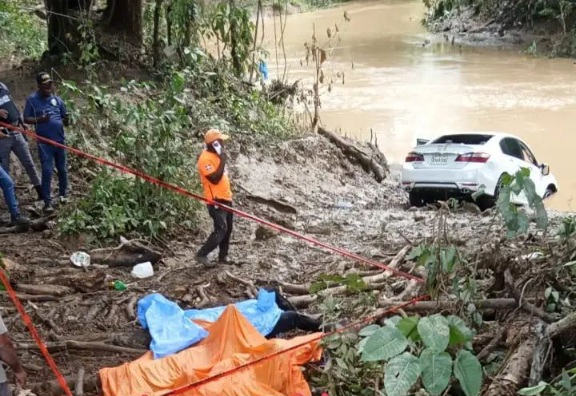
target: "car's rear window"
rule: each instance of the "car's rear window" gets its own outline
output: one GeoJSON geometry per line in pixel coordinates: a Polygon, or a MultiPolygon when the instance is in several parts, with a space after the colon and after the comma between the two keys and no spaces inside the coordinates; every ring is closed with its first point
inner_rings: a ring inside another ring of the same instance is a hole
{"type": "Polygon", "coordinates": [[[436,139],[431,142],[432,144],[451,143],[457,144],[478,145],[482,145],[489,141],[494,135],[486,134],[454,134],[452,135],[445,135],[440,137],[436,139]]]}

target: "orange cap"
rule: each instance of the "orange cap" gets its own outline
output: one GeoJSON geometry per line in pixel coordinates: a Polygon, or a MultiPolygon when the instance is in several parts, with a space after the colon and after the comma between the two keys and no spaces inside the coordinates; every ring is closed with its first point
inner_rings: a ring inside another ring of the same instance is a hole
{"type": "Polygon", "coordinates": [[[218,130],[214,129],[210,129],[205,133],[204,137],[204,141],[206,144],[210,144],[219,139],[223,140],[224,141],[230,138],[229,137],[228,135],[224,134],[218,130]]]}

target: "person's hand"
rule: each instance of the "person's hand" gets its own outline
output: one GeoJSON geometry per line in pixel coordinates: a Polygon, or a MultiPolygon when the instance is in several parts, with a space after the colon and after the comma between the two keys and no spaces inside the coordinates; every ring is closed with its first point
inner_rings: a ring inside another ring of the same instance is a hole
{"type": "Polygon", "coordinates": [[[227,154],[224,150],[223,148],[221,152],[219,155],[220,159],[225,162],[227,161],[227,154]]]}
{"type": "Polygon", "coordinates": [[[15,378],[17,386],[21,387],[19,388],[24,388],[26,384],[27,375],[25,371],[23,369],[19,370],[21,371],[15,372],[15,378]]]}
{"type": "Polygon", "coordinates": [[[37,118],[37,123],[41,123],[48,122],[50,120],[50,116],[47,114],[45,114],[40,117],[37,118]]]}
{"type": "Polygon", "coordinates": [[[0,109],[0,118],[5,119],[9,118],[8,117],[8,111],[4,109],[0,109]]]}

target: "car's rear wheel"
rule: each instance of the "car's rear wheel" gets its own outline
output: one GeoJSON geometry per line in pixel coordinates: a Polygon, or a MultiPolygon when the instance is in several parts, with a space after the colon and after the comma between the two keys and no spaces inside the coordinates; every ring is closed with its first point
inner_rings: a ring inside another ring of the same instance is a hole
{"type": "Polygon", "coordinates": [[[478,206],[482,212],[492,207],[496,204],[499,194],[503,184],[503,178],[504,174],[500,176],[500,177],[496,185],[495,191],[493,196],[485,194],[477,198],[476,202],[478,206]]]}
{"type": "Polygon", "coordinates": [[[419,192],[418,192],[413,191],[409,192],[409,198],[410,206],[419,207],[423,207],[426,203],[426,201],[423,194],[419,192]]]}

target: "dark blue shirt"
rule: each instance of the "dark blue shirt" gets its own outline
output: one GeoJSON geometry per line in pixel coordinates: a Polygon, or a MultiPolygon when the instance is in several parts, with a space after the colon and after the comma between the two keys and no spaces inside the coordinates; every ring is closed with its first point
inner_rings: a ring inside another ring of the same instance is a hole
{"type": "Polygon", "coordinates": [[[47,97],[42,96],[38,91],[27,98],[24,111],[24,118],[34,117],[35,118],[40,117],[46,114],[50,116],[50,121],[36,124],[36,132],[39,136],[47,138],[60,143],[65,143],[65,136],[63,120],[67,113],[66,107],[62,99],[54,94],[47,97]]]}
{"type": "Polygon", "coordinates": [[[13,101],[9,90],[6,85],[0,82],[0,109],[5,109],[8,113],[8,118],[4,119],[0,118],[1,121],[9,123],[13,125],[17,125],[20,118],[20,114],[16,106],[13,101]]]}

